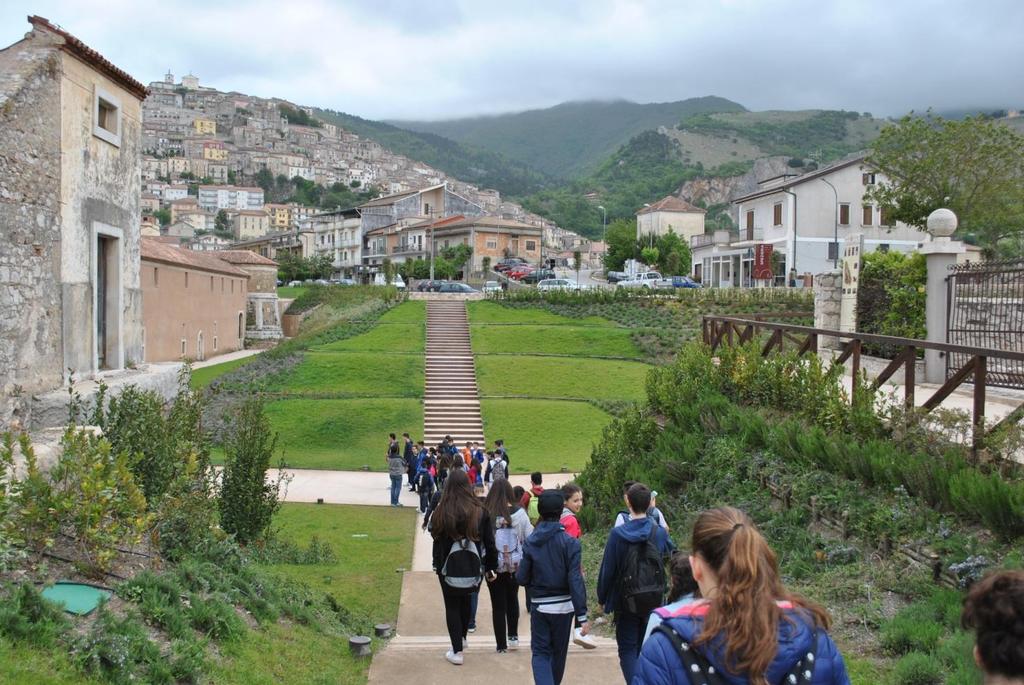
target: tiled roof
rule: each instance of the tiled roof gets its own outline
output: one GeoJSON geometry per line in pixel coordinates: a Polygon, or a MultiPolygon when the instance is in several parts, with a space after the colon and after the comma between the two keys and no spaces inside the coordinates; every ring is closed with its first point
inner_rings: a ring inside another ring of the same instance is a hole
{"type": "Polygon", "coordinates": [[[824,167],[802,174],[776,185],[758,190],[752,193],[731,199],[731,203],[735,204],[761,197],[777,193],[792,187],[827,175],[833,172],[858,163],[863,163],[867,156],[867,152],[857,152],[824,167]]]}
{"type": "Polygon", "coordinates": [[[148,90],[144,85],[116,66],[86,44],[63,29],[53,24],[43,17],[33,15],[28,17],[28,21],[36,28],[59,36],[65,40],[62,49],[98,69],[141,100],[147,96],[148,90]]]}
{"type": "Polygon", "coordinates": [[[224,261],[234,264],[254,265],[277,266],[277,262],[252,251],[246,250],[222,250],[216,252],[216,256],[224,261]]]}
{"type": "Polygon", "coordinates": [[[675,196],[670,195],[655,203],[636,212],[636,215],[640,215],[658,211],[679,212],[687,212],[706,213],[706,210],[695,206],[675,196]]]}
{"type": "Polygon", "coordinates": [[[435,226],[438,230],[442,229],[449,230],[466,228],[479,227],[502,229],[509,231],[537,231],[539,234],[543,229],[540,227],[513,220],[490,216],[481,216],[479,217],[464,217],[443,226],[435,226]]]}
{"type": "Polygon", "coordinates": [[[140,255],[142,260],[159,262],[184,267],[219,273],[233,276],[248,277],[247,273],[223,260],[209,253],[184,249],[165,243],[158,239],[143,236],[140,242],[141,246],[140,255]]]}

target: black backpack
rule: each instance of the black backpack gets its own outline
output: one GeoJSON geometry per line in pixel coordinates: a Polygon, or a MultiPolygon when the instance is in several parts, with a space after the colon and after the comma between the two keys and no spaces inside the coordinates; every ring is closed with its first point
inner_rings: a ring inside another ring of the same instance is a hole
{"type": "Polygon", "coordinates": [[[483,579],[483,562],[479,544],[468,539],[461,539],[452,543],[441,571],[442,579],[451,591],[457,594],[471,594],[479,587],[483,579]]]}
{"type": "MultiPolygon", "coordinates": [[[[697,647],[689,643],[671,626],[663,622],[654,628],[654,632],[660,633],[670,640],[685,669],[689,683],[698,682],[704,685],[726,685],[726,681],[709,662],[697,647]]],[[[780,682],[779,685],[812,685],[818,639],[818,631],[813,630],[810,650],[798,660],[780,682]]]]}
{"type": "Polygon", "coordinates": [[[620,569],[621,607],[627,612],[644,618],[652,611],[663,604],[666,582],[664,558],[655,540],[655,536],[659,528],[652,522],[651,532],[645,540],[629,544],[620,569]]]}

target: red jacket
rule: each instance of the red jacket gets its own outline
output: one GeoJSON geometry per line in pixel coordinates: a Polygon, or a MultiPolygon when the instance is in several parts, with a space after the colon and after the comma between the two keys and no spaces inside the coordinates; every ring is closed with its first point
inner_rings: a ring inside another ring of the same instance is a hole
{"type": "Polygon", "coordinates": [[[574,538],[579,539],[582,534],[581,528],[575,515],[568,509],[564,509],[559,522],[564,526],[565,532],[574,538]]]}

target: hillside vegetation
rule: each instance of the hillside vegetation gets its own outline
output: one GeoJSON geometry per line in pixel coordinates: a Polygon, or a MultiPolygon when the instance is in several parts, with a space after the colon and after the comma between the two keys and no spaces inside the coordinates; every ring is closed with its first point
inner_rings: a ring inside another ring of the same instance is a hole
{"type": "Polygon", "coordinates": [[[675,102],[640,104],[621,100],[611,101],[568,102],[549,108],[502,115],[430,122],[422,121],[402,121],[393,123],[409,130],[435,134],[462,143],[490,150],[526,164],[547,174],[567,179],[576,178],[596,171],[609,156],[639,133],[662,126],[672,126],[685,117],[714,112],[745,112],[744,106],[714,95],[675,102]]]}
{"type": "Polygon", "coordinates": [[[419,132],[401,129],[386,123],[368,120],[353,115],[327,110],[315,110],[316,116],[326,122],[337,125],[357,135],[374,141],[393,152],[434,167],[462,181],[475,184],[483,188],[498,189],[503,195],[520,196],[534,192],[550,184],[550,179],[544,174],[531,167],[492,151],[466,144],[428,132],[419,132]]]}

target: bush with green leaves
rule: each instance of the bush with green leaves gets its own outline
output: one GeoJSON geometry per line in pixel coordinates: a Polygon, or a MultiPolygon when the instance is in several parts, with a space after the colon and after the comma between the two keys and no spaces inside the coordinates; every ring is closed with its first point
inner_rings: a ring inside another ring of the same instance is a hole
{"type": "Polygon", "coordinates": [[[242,403],[234,417],[234,421],[224,444],[225,458],[219,495],[220,526],[244,546],[258,539],[268,530],[274,514],[280,506],[279,497],[285,476],[281,472],[276,481],[267,482],[267,471],[270,466],[277,441],[264,410],[263,401],[258,397],[252,397],[242,403]]]}
{"type": "Polygon", "coordinates": [[[911,652],[900,659],[897,663],[892,677],[894,685],[943,685],[943,671],[941,665],[929,655],[918,652],[911,652]]]}
{"type": "Polygon", "coordinates": [[[145,626],[132,616],[117,617],[102,605],[90,629],[73,641],[72,650],[75,661],[82,670],[115,685],[126,685],[143,682],[159,685],[176,682],[174,664],[162,655],[159,645],[150,639],[145,626]]]}
{"type": "Polygon", "coordinates": [[[45,647],[51,646],[66,628],[67,622],[59,608],[46,600],[32,584],[24,582],[18,585],[6,584],[0,587],[0,635],[16,642],[22,642],[45,647]]]}
{"type": "MultiPolygon", "coordinates": [[[[927,272],[924,255],[915,253],[909,255],[899,252],[876,252],[865,254],[858,282],[859,291],[857,317],[857,330],[865,333],[920,339],[926,338],[925,321],[925,290],[927,272]]],[[[868,345],[869,353],[892,358],[899,350],[891,346],[868,345]]]]}

